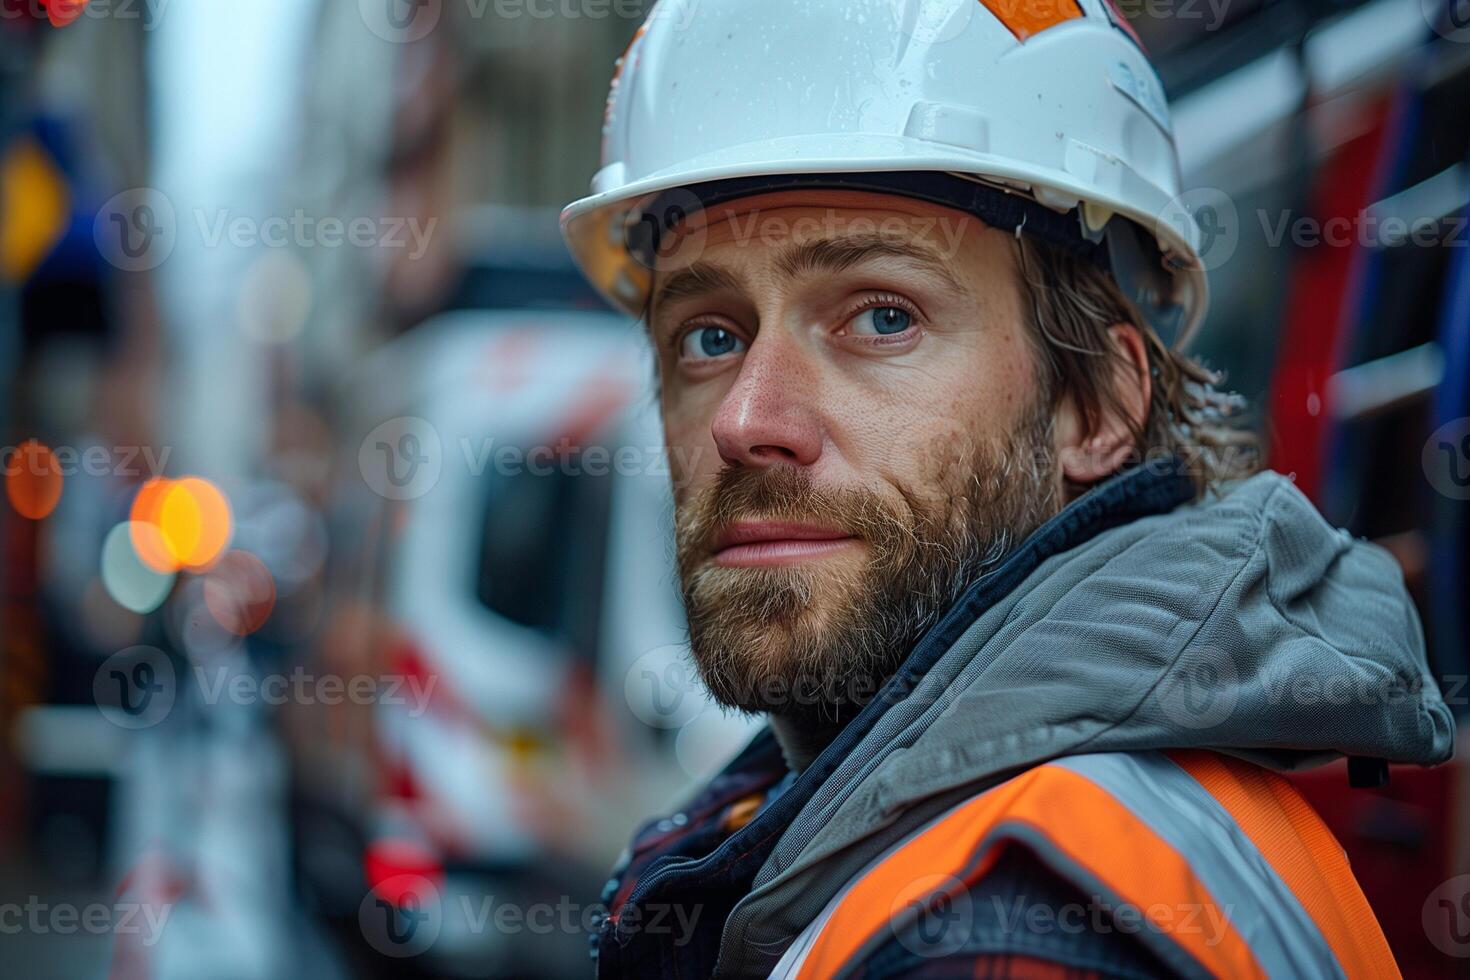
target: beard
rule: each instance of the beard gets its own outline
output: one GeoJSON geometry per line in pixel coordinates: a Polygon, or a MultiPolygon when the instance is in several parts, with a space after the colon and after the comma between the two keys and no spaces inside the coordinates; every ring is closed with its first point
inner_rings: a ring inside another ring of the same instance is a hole
{"type": "Polygon", "coordinates": [[[743,712],[766,713],[806,728],[829,728],[849,720],[901,665],[913,646],[971,584],[1060,508],[1057,469],[1051,446],[1051,414],[1035,404],[1013,436],[999,443],[976,443],[934,452],[922,486],[897,486],[902,505],[866,488],[818,489],[805,469],[784,465],[761,468],[725,466],[711,485],[681,503],[676,516],[678,562],[693,658],[709,692],[718,703],[743,712]],[[712,542],[730,523],[757,519],[807,522],[840,529],[866,545],[866,560],[839,559],[776,567],[726,567],[711,563],[712,542]]]}

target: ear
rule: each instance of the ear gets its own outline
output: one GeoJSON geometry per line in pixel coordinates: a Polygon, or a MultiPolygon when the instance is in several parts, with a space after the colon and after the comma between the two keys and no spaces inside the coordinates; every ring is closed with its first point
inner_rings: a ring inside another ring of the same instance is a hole
{"type": "Polygon", "coordinates": [[[1105,402],[1096,432],[1084,433],[1082,418],[1073,399],[1064,398],[1059,408],[1055,431],[1057,458],[1065,480],[1074,484],[1092,484],[1117,471],[1134,451],[1132,428],[1143,426],[1151,399],[1151,385],[1146,343],[1140,330],[1128,323],[1118,323],[1108,329],[1115,357],[1112,381],[1119,411],[1111,410],[1105,402]]]}

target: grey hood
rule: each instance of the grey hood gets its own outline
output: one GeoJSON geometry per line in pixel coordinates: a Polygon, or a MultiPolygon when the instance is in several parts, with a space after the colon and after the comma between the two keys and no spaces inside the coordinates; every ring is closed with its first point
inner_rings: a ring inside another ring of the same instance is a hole
{"type": "Polygon", "coordinates": [[[1199,747],[1216,749],[1281,771],[1350,755],[1427,766],[1451,757],[1455,724],[1427,668],[1422,630],[1394,559],[1379,547],[1330,527],[1288,479],[1267,471],[1235,484],[1205,500],[1112,528],[1042,562],[1017,586],[979,615],[904,698],[891,706],[792,822],[724,926],[719,975],[761,973],[850,877],[892,844],[938,813],[1018,770],[1061,755],[1199,747]]]}

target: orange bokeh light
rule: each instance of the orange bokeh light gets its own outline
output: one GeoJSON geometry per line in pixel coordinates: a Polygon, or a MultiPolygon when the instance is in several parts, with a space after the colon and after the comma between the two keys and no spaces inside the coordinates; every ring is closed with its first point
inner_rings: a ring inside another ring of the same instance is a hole
{"type": "Polygon", "coordinates": [[[174,559],[159,527],[159,518],[163,500],[174,481],[161,477],[155,477],[146,482],[135,497],[130,513],[132,542],[134,549],[144,564],[154,571],[164,574],[178,571],[179,563],[174,559]]]}
{"type": "Polygon", "coordinates": [[[52,450],[34,438],[16,447],[5,461],[5,478],[6,492],[12,505],[19,514],[31,520],[42,520],[53,511],[61,496],[64,480],[60,465],[52,450]]]}
{"type": "Polygon", "coordinates": [[[198,571],[209,567],[223,554],[232,534],[232,519],[227,499],[215,485],[199,477],[186,477],[181,479],[155,478],[146,482],[135,499],[131,512],[133,545],[140,559],[153,570],[164,573],[185,569],[198,571]]]}
{"type": "Polygon", "coordinates": [[[165,539],[181,566],[191,569],[202,569],[214,563],[224,551],[230,539],[232,530],[230,508],[223,493],[212,483],[197,477],[187,477],[176,482],[163,499],[159,523],[165,539]]]}

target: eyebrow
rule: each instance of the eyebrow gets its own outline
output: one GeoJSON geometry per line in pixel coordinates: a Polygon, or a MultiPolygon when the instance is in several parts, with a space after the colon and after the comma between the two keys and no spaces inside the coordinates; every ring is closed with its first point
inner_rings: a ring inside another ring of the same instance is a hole
{"type": "MultiPolygon", "coordinates": [[[[779,271],[791,278],[814,274],[838,274],[873,258],[890,257],[905,259],[931,270],[956,292],[969,291],[938,254],[929,248],[901,239],[874,234],[822,239],[788,246],[777,257],[776,264],[779,271]]],[[[702,295],[724,289],[734,290],[740,287],[740,278],[727,268],[705,261],[697,261],[669,274],[653,295],[650,310],[674,299],[702,295]]]]}
{"type": "Polygon", "coordinates": [[[730,270],[706,261],[696,261],[671,273],[657,290],[650,304],[650,310],[673,299],[702,295],[724,289],[736,290],[740,284],[739,278],[730,270]]]}
{"type": "Polygon", "coordinates": [[[777,268],[786,275],[794,278],[815,273],[837,274],[873,258],[888,257],[905,259],[929,269],[941,277],[950,287],[959,292],[967,292],[966,288],[938,254],[932,249],[907,240],[875,234],[816,240],[789,246],[777,257],[777,268]]]}

